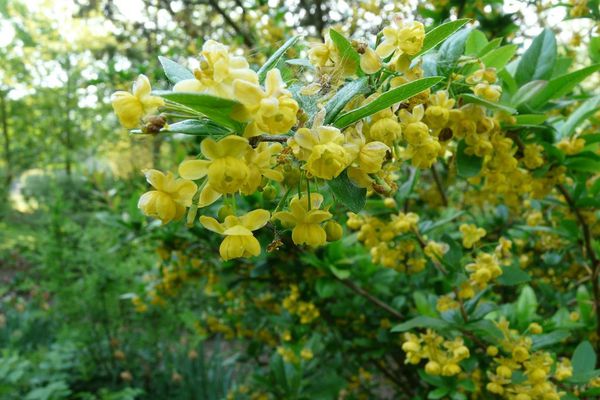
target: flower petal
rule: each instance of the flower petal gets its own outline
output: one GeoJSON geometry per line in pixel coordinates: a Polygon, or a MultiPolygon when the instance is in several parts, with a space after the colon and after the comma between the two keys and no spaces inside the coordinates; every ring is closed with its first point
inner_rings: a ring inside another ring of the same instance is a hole
{"type": "Polygon", "coordinates": [[[199,221],[200,219],[200,222],[205,228],[209,230],[217,233],[222,234],[224,233],[224,229],[222,225],[214,218],[206,216],[200,216],[199,221]]]}
{"type": "Polygon", "coordinates": [[[262,209],[258,209],[252,211],[241,217],[241,221],[244,227],[248,228],[251,232],[252,231],[256,230],[262,227],[267,223],[270,218],[270,212],[266,210],[262,209]]]}
{"type": "Polygon", "coordinates": [[[211,162],[207,160],[186,160],[180,164],[178,169],[179,175],[185,179],[195,180],[200,179],[207,175],[209,166],[210,166],[211,162]]]}

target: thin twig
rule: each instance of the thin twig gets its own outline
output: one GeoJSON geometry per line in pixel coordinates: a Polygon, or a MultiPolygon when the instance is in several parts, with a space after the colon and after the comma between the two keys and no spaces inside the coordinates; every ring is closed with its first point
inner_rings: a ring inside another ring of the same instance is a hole
{"type": "Polygon", "coordinates": [[[273,135],[264,134],[260,135],[254,136],[248,139],[249,143],[252,147],[256,147],[260,142],[269,142],[286,143],[290,136],[286,135],[273,135]]]}
{"type": "Polygon", "coordinates": [[[442,203],[445,207],[448,206],[448,199],[444,189],[440,178],[435,167],[435,165],[432,165],[431,168],[432,173],[436,186],[441,197],[442,203]]]}
{"type": "Polygon", "coordinates": [[[389,305],[383,301],[368,292],[351,281],[347,279],[341,279],[336,277],[336,279],[342,283],[347,287],[356,293],[363,297],[369,301],[373,304],[386,311],[390,314],[399,319],[404,319],[404,316],[389,305]]]}
{"type": "Polygon", "coordinates": [[[600,349],[600,289],[599,280],[600,266],[598,258],[592,246],[592,238],[589,226],[568,191],[563,185],[559,183],[555,186],[565,199],[570,209],[574,213],[582,231],[584,244],[584,253],[586,253],[591,262],[591,272],[592,288],[597,324],[596,328],[597,344],[597,348],[600,349]]]}

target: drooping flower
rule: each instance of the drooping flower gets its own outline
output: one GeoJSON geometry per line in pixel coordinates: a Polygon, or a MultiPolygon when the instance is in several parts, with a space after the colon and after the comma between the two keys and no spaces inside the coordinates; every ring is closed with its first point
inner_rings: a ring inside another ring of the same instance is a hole
{"type": "Polygon", "coordinates": [[[133,84],[132,93],[125,91],[118,91],[112,94],[111,99],[113,108],[122,126],[128,129],[132,129],[137,127],[141,119],[146,115],[154,113],[160,107],[164,105],[164,100],[159,97],[151,95],[151,86],[148,78],[144,75],[140,75],[133,84]]]}
{"type": "Polygon", "coordinates": [[[261,249],[259,241],[255,238],[252,232],[261,228],[267,223],[270,217],[269,211],[262,209],[257,209],[239,217],[232,215],[227,216],[223,223],[219,223],[215,218],[204,216],[199,217],[201,224],[207,229],[225,236],[220,246],[219,251],[221,256],[225,261],[236,258],[256,256],[260,254],[261,249]]]}
{"type": "Polygon", "coordinates": [[[265,178],[279,182],[283,180],[283,174],[280,170],[273,169],[273,160],[275,155],[280,153],[283,147],[280,143],[268,143],[262,142],[254,149],[250,149],[246,154],[246,162],[249,168],[249,175],[247,180],[241,189],[242,193],[249,195],[255,192],[260,187],[264,177],[265,178]]]}
{"type": "Polygon", "coordinates": [[[272,134],[287,133],[296,123],[299,106],[285,86],[278,69],[272,69],[267,73],[264,90],[256,83],[243,80],[237,80],[233,82],[235,98],[244,105],[244,110],[237,116],[243,120],[251,120],[246,130],[246,136],[254,136],[263,132],[272,134]]]}
{"type": "Polygon", "coordinates": [[[337,128],[330,126],[318,126],[311,129],[303,128],[299,129],[294,136],[288,140],[288,145],[291,147],[294,154],[299,160],[306,161],[305,169],[316,177],[329,180],[336,177],[348,166],[352,159],[350,155],[343,145],[345,141],[343,134],[337,128]]]}
{"type": "Polygon", "coordinates": [[[246,182],[250,173],[245,157],[250,148],[247,139],[234,135],[230,135],[217,142],[210,138],[204,139],[201,144],[201,152],[207,158],[203,160],[186,160],[179,165],[179,174],[186,179],[196,180],[207,176],[207,182],[202,191],[199,206],[205,206],[217,200],[221,194],[230,194],[239,191],[246,182]]]}
{"type": "Polygon", "coordinates": [[[323,201],[323,196],[318,193],[311,193],[310,198],[311,205],[309,208],[309,197],[306,193],[300,198],[295,196],[291,201],[289,207],[290,211],[282,211],[274,214],[274,218],[280,220],[284,226],[293,226],[292,235],[293,242],[298,245],[305,244],[315,247],[325,244],[327,240],[327,235],[325,229],[320,225],[325,221],[331,218],[332,214],[327,211],[319,209],[323,201]]]}
{"type": "Polygon", "coordinates": [[[390,56],[395,52],[397,56],[403,54],[414,55],[418,53],[422,48],[425,35],[425,30],[423,24],[419,22],[397,22],[397,23],[382,30],[384,39],[376,49],[377,54],[383,58],[390,56]]]}
{"type": "Polygon", "coordinates": [[[209,40],[203,44],[200,61],[200,67],[194,71],[195,79],[188,79],[180,81],[174,86],[173,91],[178,92],[200,92],[209,94],[220,97],[233,99],[234,95],[233,84],[235,80],[241,80],[256,84],[258,83],[258,77],[255,71],[251,70],[247,60],[243,57],[230,54],[229,47],[213,40],[209,40]]]}
{"type": "Polygon", "coordinates": [[[191,205],[193,197],[197,191],[197,185],[193,182],[189,180],[177,178],[170,172],[166,174],[154,169],[148,169],[143,171],[149,184],[150,184],[156,189],[145,193],[139,199],[138,206],[145,215],[158,218],[165,224],[173,220],[181,219],[185,212],[185,208],[191,205]]]}

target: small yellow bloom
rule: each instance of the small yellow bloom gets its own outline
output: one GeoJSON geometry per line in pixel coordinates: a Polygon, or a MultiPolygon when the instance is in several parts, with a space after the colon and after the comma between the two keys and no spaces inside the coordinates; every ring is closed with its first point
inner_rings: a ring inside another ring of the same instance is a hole
{"type": "Polygon", "coordinates": [[[219,223],[215,218],[204,216],[200,216],[200,222],[205,228],[222,235],[226,236],[219,248],[220,254],[224,261],[236,258],[256,256],[260,254],[260,244],[257,239],[253,236],[252,232],[263,227],[269,221],[270,213],[266,210],[258,209],[250,212],[240,217],[231,215],[226,217],[224,223],[219,223]]]}
{"type": "Polygon", "coordinates": [[[252,120],[246,131],[246,136],[254,136],[263,132],[274,134],[286,133],[297,123],[297,113],[299,109],[298,103],[294,100],[289,91],[285,89],[285,84],[278,69],[272,69],[267,73],[264,90],[256,83],[240,80],[233,81],[235,98],[244,105],[244,109],[237,117],[243,120],[252,120]]]}
{"type": "Polygon", "coordinates": [[[234,99],[234,94],[233,84],[236,79],[258,84],[258,75],[249,66],[247,61],[244,57],[231,55],[227,46],[213,40],[209,40],[203,44],[200,61],[200,67],[194,71],[195,78],[181,81],[174,86],[173,91],[178,92],[200,92],[209,94],[220,97],[234,99]]]}
{"type": "Polygon", "coordinates": [[[246,138],[234,135],[230,135],[216,142],[211,138],[204,139],[201,144],[201,152],[208,159],[204,160],[188,160],[181,163],[179,167],[179,174],[186,179],[196,180],[208,176],[207,182],[202,191],[199,206],[203,207],[215,201],[223,194],[230,194],[239,191],[247,181],[250,171],[245,159],[246,154],[251,149],[246,138]]]}
{"type": "Polygon", "coordinates": [[[158,218],[165,224],[172,220],[176,220],[181,218],[185,212],[185,208],[191,205],[193,197],[197,191],[197,186],[194,182],[184,179],[176,179],[172,173],[165,174],[160,171],[152,169],[148,169],[143,171],[149,184],[150,184],[156,189],[145,193],[141,196],[138,202],[138,207],[146,215],[158,218]]]}
{"type": "Polygon", "coordinates": [[[387,27],[382,30],[384,39],[375,50],[380,57],[385,58],[396,52],[397,57],[403,54],[411,55],[415,55],[421,50],[425,36],[425,30],[423,24],[419,22],[413,22],[405,23],[399,22],[391,26],[387,27]]]}
{"type": "Polygon", "coordinates": [[[164,101],[162,98],[150,95],[151,91],[151,86],[148,78],[144,75],[140,75],[135,82],[132,89],[132,93],[124,91],[117,91],[111,97],[112,106],[122,126],[128,129],[136,128],[139,124],[141,118],[156,111],[160,107],[164,105],[164,101]]]}
{"type": "Polygon", "coordinates": [[[305,169],[316,177],[329,180],[338,176],[349,164],[351,156],[343,146],[344,142],[344,137],[338,128],[330,126],[319,126],[313,129],[301,128],[295,133],[294,137],[289,139],[288,143],[297,158],[306,162],[305,169]]]}
{"type": "Polygon", "coordinates": [[[463,236],[463,246],[466,248],[472,248],[480,239],[486,235],[486,231],[482,228],[478,228],[478,227],[472,224],[462,224],[459,229],[463,236]]]}
{"type": "Polygon", "coordinates": [[[278,219],[286,226],[293,226],[292,237],[293,242],[298,245],[305,244],[315,247],[326,244],[327,236],[326,232],[321,225],[321,223],[331,218],[332,214],[327,211],[319,209],[323,201],[323,196],[318,193],[311,193],[310,197],[311,203],[310,210],[308,206],[308,194],[303,195],[302,198],[294,197],[290,203],[290,211],[284,211],[275,213],[274,218],[278,219]]]}

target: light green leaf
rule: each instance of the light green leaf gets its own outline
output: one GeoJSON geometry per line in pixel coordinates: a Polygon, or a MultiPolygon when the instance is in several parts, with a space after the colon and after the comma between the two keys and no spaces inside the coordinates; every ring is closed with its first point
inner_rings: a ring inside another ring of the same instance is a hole
{"type": "Polygon", "coordinates": [[[549,118],[544,114],[523,114],[515,116],[516,120],[516,125],[537,125],[541,124],[547,120],[549,118]]]}
{"type": "Polygon", "coordinates": [[[280,48],[275,51],[257,72],[260,83],[264,82],[264,80],[268,71],[276,67],[280,59],[284,56],[285,52],[297,42],[300,37],[299,35],[296,35],[286,41],[280,48]]]}
{"type": "Polygon", "coordinates": [[[470,19],[459,19],[459,20],[448,22],[440,25],[432,29],[426,33],[423,44],[421,50],[413,57],[417,57],[427,52],[435,47],[470,21],[470,19]]]}
{"type": "Polygon", "coordinates": [[[550,346],[561,342],[570,336],[570,332],[566,330],[557,330],[550,333],[532,336],[532,350],[536,351],[542,348],[550,346]]]}
{"type": "Polygon", "coordinates": [[[503,268],[503,274],[498,278],[498,282],[502,285],[512,286],[527,282],[531,280],[530,275],[519,267],[517,266],[509,266],[503,268]]]}
{"type": "Polygon", "coordinates": [[[523,327],[528,325],[535,316],[538,305],[537,297],[533,289],[529,286],[525,285],[522,290],[516,303],[516,316],[519,326],[523,327]]]}
{"type": "Polygon", "coordinates": [[[418,316],[401,324],[394,326],[391,330],[391,332],[403,332],[408,331],[415,328],[427,328],[438,329],[442,330],[447,328],[451,325],[449,323],[441,319],[425,316],[418,316]]]}
{"type": "Polygon", "coordinates": [[[580,343],[576,348],[574,352],[571,360],[573,369],[573,376],[581,375],[585,375],[594,370],[596,363],[597,356],[594,348],[589,341],[585,340],[580,343]]]}
{"type": "Polygon", "coordinates": [[[481,57],[481,61],[486,67],[491,68],[496,68],[499,72],[511,59],[515,54],[517,50],[517,46],[513,44],[508,44],[505,46],[499,47],[487,53],[481,57]]]}
{"type": "Polygon", "coordinates": [[[576,111],[569,115],[568,119],[564,123],[558,130],[559,134],[559,138],[561,138],[569,136],[575,131],[576,127],[582,123],[596,112],[597,112],[600,107],[600,96],[596,96],[589,99],[584,102],[578,107],[576,111]]]}
{"type": "Polygon", "coordinates": [[[529,101],[528,105],[535,109],[540,108],[552,99],[558,98],[569,93],[577,85],[590,75],[600,70],[600,64],[596,64],[577,71],[551,79],[543,90],[532,99],[529,101]]]}
{"type": "Polygon", "coordinates": [[[179,133],[198,136],[221,136],[226,134],[231,131],[207,119],[199,120],[191,120],[191,119],[174,123],[168,125],[166,132],[179,133]]]}
{"type": "Polygon", "coordinates": [[[479,58],[485,55],[499,47],[502,42],[503,38],[499,37],[500,38],[495,38],[490,41],[484,48],[482,48],[478,54],[479,58]]]}
{"type": "Polygon", "coordinates": [[[456,163],[457,171],[460,176],[464,178],[469,178],[478,175],[482,167],[483,163],[483,159],[479,157],[473,155],[469,155],[464,152],[467,146],[466,141],[462,140],[458,143],[456,157],[456,163]]]}
{"type": "Polygon", "coordinates": [[[324,122],[326,124],[331,123],[343,108],[356,96],[367,92],[369,86],[367,77],[361,77],[346,84],[339,90],[336,93],[326,104],[326,114],[324,122]]]}
{"type": "Polygon", "coordinates": [[[517,67],[515,75],[515,80],[519,86],[523,85],[528,82],[534,80],[546,80],[550,78],[557,58],[556,41],[554,34],[550,29],[546,28],[533,41],[529,47],[522,56],[517,67]]]}
{"type": "Polygon", "coordinates": [[[482,105],[489,109],[494,110],[502,111],[506,112],[510,114],[515,114],[517,111],[513,108],[509,106],[493,102],[474,95],[468,93],[464,93],[459,96],[463,98],[463,103],[466,104],[472,103],[482,105]]]}
{"type": "Polygon", "coordinates": [[[437,63],[438,71],[447,72],[452,71],[455,67],[458,60],[464,53],[466,40],[472,29],[466,28],[455,33],[447,40],[441,46],[437,54],[437,63]]]}
{"type": "Polygon", "coordinates": [[[240,122],[236,121],[231,117],[234,107],[241,106],[239,102],[232,100],[199,93],[183,92],[179,92],[157,91],[156,94],[164,98],[187,107],[202,114],[217,123],[225,127],[233,129],[240,133],[243,126],[240,122]]]}
{"type": "Polygon", "coordinates": [[[361,211],[364,207],[366,203],[366,188],[360,188],[353,184],[348,177],[346,171],[343,171],[340,175],[332,180],[326,181],[338,201],[345,205],[351,211],[356,213],[361,211]]]}
{"type": "Polygon", "coordinates": [[[526,103],[542,91],[546,86],[548,82],[544,80],[535,80],[527,83],[520,87],[517,92],[513,95],[511,99],[511,103],[516,107],[524,103],[526,103]]]}
{"type": "Polygon", "coordinates": [[[484,33],[478,30],[473,30],[469,35],[466,42],[465,47],[465,55],[478,55],[481,50],[489,43],[484,33]]]}
{"type": "Polygon", "coordinates": [[[351,43],[351,42],[342,35],[333,29],[330,29],[329,34],[331,39],[338,49],[340,53],[342,60],[350,60],[355,66],[357,72],[359,76],[365,75],[360,68],[360,57],[358,53],[354,48],[351,43]]]}
{"type": "Polygon", "coordinates": [[[344,128],[361,119],[369,116],[377,112],[408,99],[426,90],[443,80],[443,77],[429,77],[416,80],[387,91],[371,102],[365,105],[340,116],[334,121],[334,125],[340,129],[344,128]]]}
{"type": "Polygon", "coordinates": [[[166,76],[169,81],[174,84],[180,81],[190,79],[194,79],[193,73],[185,67],[165,57],[159,56],[159,61],[162,66],[166,76]]]}

